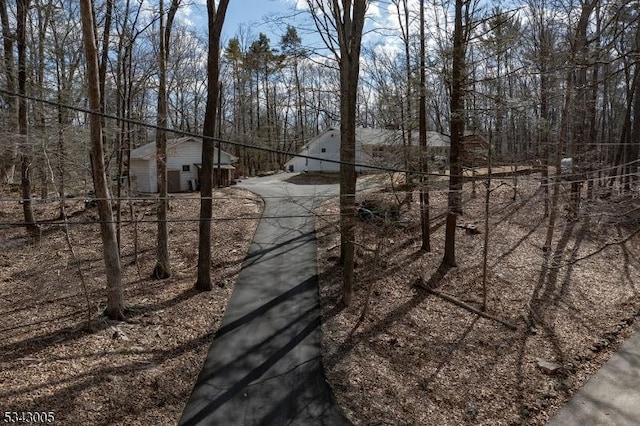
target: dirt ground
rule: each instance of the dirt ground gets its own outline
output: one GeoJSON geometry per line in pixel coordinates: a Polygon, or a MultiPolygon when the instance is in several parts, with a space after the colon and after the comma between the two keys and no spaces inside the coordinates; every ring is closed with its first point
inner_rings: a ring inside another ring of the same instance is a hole
{"type": "MultiPolygon", "coordinates": [[[[640,308],[640,265],[639,254],[640,202],[635,195],[616,195],[584,201],[579,216],[569,221],[564,192],[547,269],[543,247],[547,222],[543,215],[543,197],[536,176],[519,177],[517,189],[512,180],[496,180],[491,198],[487,291],[488,313],[517,326],[517,331],[477,315],[416,287],[419,282],[477,308],[482,300],[482,254],[485,235],[483,185],[477,187],[477,197],[471,198],[471,184],[464,185],[464,213],[458,224],[477,226],[479,235],[457,228],[457,268],[439,270],[444,242],[445,188],[438,182],[431,194],[432,253],[421,253],[417,196],[396,215],[397,205],[407,193],[368,189],[358,196],[360,202],[379,216],[358,221],[357,291],[353,306],[339,309],[341,270],[336,264],[339,255],[338,206],[334,200],[318,208],[319,266],[323,312],[323,361],[338,401],[355,425],[543,424],[633,331],[640,308]],[[368,288],[372,295],[366,319],[358,323],[368,288]],[[542,361],[557,363],[554,373],[542,361]]],[[[23,219],[16,194],[2,194],[0,209],[0,411],[53,411],[59,424],[168,425],[178,420],[217,328],[262,209],[260,199],[245,191],[232,187],[216,193],[213,233],[215,290],[207,294],[192,291],[196,271],[198,198],[184,193],[171,202],[170,244],[173,278],[158,282],[149,278],[155,259],[155,206],[152,199],[135,202],[136,225],[125,212],[121,238],[128,322],[114,323],[103,318],[105,280],[96,212],[80,199],[68,199],[74,259],[65,241],[64,227],[55,223],[56,204],[34,204],[37,218],[47,220],[40,243],[28,241],[23,229],[6,225],[23,219]],[[87,285],[92,331],[87,331],[87,301],[80,277],[87,285]],[[134,246],[136,228],[139,242],[134,246]]]]}
{"type": "Polygon", "coordinates": [[[322,205],[317,212],[323,215],[317,225],[323,318],[323,362],[337,400],[355,425],[450,425],[471,424],[494,425],[542,425],[598,369],[634,330],[640,307],[640,238],[635,234],[640,227],[640,202],[636,194],[618,195],[599,194],[594,200],[583,199],[579,216],[569,215],[567,187],[561,193],[560,212],[550,253],[543,252],[548,220],[543,217],[544,191],[540,189],[537,175],[519,177],[516,189],[514,179],[494,181],[490,207],[486,312],[517,327],[516,331],[491,319],[486,319],[415,286],[419,283],[477,308],[481,307],[484,234],[484,184],[477,185],[477,196],[472,199],[470,182],[463,188],[464,212],[457,224],[476,226],[480,234],[457,228],[456,268],[440,269],[444,244],[444,227],[447,193],[442,183],[431,194],[431,253],[421,252],[418,196],[396,216],[397,202],[405,199],[405,194],[371,189],[359,195],[358,201],[379,216],[357,221],[357,241],[356,296],[348,309],[340,309],[341,269],[337,264],[339,254],[338,207],[336,199],[322,205]],[[369,310],[363,322],[358,323],[368,288],[372,288],[369,310]]]}
{"type": "Polygon", "coordinates": [[[155,202],[151,199],[135,201],[135,225],[125,205],[122,230],[123,278],[128,315],[127,322],[114,323],[101,316],[105,299],[105,277],[96,211],[85,204],[83,199],[68,199],[69,231],[76,258],[72,256],[65,239],[64,227],[54,220],[58,216],[57,203],[34,203],[36,218],[50,221],[42,225],[42,237],[39,243],[28,241],[22,228],[6,225],[23,219],[16,193],[3,193],[0,205],[0,390],[0,414],[6,411],[54,412],[56,424],[117,425],[168,425],[177,423],[191,391],[221,319],[262,210],[262,200],[239,187],[216,191],[214,203],[212,277],[215,284],[212,292],[199,293],[192,290],[196,278],[199,202],[197,194],[177,194],[170,203],[169,219],[170,257],[173,274],[168,280],[156,281],[149,278],[155,263],[155,202]],[[87,330],[87,314],[91,319],[91,331],[87,330]],[[86,297],[81,278],[87,285],[86,297]],[[134,243],[137,230],[137,249],[134,243]]]}

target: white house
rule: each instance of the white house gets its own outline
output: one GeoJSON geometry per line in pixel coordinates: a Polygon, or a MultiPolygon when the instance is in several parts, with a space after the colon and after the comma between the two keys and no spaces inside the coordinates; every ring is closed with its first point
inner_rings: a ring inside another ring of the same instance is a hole
{"type": "MultiPolygon", "coordinates": [[[[373,165],[381,167],[402,168],[406,157],[414,159],[419,150],[417,132],[412,133],[412,145],[411,150],[403,145],[403,133],[398,130],[375,129],[369,128],[356,128],[356,163],[358,172],[376,170],[366,165],[373,165]]],[[[330,127],[311,140],[303,147],[298,155],[285,163],[285,170],[292,172],[338,172],[340,167],[340,127],[330,127]],[[308,158],[304,156],[310,156],[315,158],[308,158]]],[[[449,137],[436,132],[427,132],[427,146],[430,155],[441,155],[448,158],[449,137]]]]}
{"type": "MultiPolygon", "coordinates": [[[[167,141],[167,183],[169,192],[196,191],[199,187],[199,172],[202,162],[202,139],[193,137],[181,137],[167,141]]],[[[152,142],[131,151],[131,177],[139,192],[154,193],[158,192],[157,187],[156,143],[152,142]]],[[[234,168],[232,164],[236,162],[238,158],[224,151],[221,151],[220,168],[218,168],[218,149],[215,147],[214,158],[214,184],[220,182],[225,186],[230,184],[233,178],[233,172],[234,168]]]]}

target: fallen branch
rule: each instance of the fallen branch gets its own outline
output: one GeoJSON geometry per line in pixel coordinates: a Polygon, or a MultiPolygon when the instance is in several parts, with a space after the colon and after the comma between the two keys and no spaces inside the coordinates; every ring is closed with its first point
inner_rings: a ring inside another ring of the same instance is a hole
{"type": "Polygon", "coordinates": [[[481,232],[475,224],[458,224],[457,227],[465,230],[467,234],[472,235],[476,235],[481,233],[481,232]]]}
{"type": "Polygon", "coordinates": [[[517,330],[518,328],[516,325],[507,321],[482,311],[476,308],[449,295],[428,287],[421,282],[417,282],[416,286],[426,291],[460,307],[478,315],[482,317],[496,321],[509,328],[513,330],[517,330]]]}

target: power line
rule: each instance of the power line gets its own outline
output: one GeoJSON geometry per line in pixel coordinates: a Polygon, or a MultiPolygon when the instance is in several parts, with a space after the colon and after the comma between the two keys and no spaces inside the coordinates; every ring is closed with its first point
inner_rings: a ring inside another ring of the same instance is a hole
{"type": "MultiPolygon", "coordinates": [[[[248,196],[232,197],[223,197],[175,196],[169,196],[165,198],[170,201],[175,201],[210,200],[216,201],[237,200],[242,200],[257,201],[260,199],[290,199],[309,198],[313,199],[318,198],[331,199],[338,195],[285,195],[287,196],[256,196],[256,198],[252,198],[248,196]]],[[[116,201],[146,201],[151,203],[155,203],[163,199],[159,196],[151,197],[111,197],[107,198],[87,197],[77,197],[65,198],[69,203],[76,202],[105,201],[103,200],[116,201]]],[[[0,202],[13,202],[17,201],[24,202],[26,199],[6,198],[0,197],[0,202]]],[[[48,202],[61,201],[61,197],[52,197],[45,200],[48,202]]],[[[31,199],[38,201],[41,199],[31,199]]]]}
{"type": "Polygon", "coordinates": [[[218,142],[237,147],[275,154],[297,157],[321,161],[334,164],[345,164],[357,167],[388,172],[407,173],[412,173],[416,175],[423,175],[442,176],[438,174],[416,172],[400,168],[380,166],[369,164],[328,159],[321,157],[306,155],[293,154],[289,152],[273,148],[263,147],[259,147],[242,142],[232,141],[220,138],[210,136],[206,136],[191,132],[159,126],[124,117],[120,117],[103,112],[91,110],[83,107],[67,105],[62,103],[15,92],[0,87],[0,93],[11,96],[21,97],[25,99],[46,104],[48,105],[93,115],[97,115],[101,117],[136,125],[158,131],[164,131],[183,136],[187,136],[201,139],[213,142],[218,142]]]}
{"type": "MultiPolygon", "coordinates": [[[[21,94],[4,88],[0,88],[0,93],[46,104],[51,106],[68,109],[74,111],[132,124],[154,130],[168,132],[183,136],[187,136],[225,144],[241,148],[282,155],[314,160],[334,164],[344,164],[365,169],[385,172],[409,174],[415,176],[452,177],[446,173],[428,173],[396,167],[384,166],[366,163],[349,162],[304,154],[296,154],[278,149],[251,145],[247,143],[234,141],[216,137],[202,135],[177,129],[173,129],[143,122],[133,119],[114,115],[78,106],[74,106],[25,94],[21,94]]],[[[640,158],[625,164],[612,166],[590,171],[588,173],[595,173],[629,165],[640,162],[640,158]]],[[[522,180],[525,176],[500,176],[499,178],[505,180],[522,180]]],[[[496,176],[478,175],[472,178],[477,180],[497,179],[496,176]]],[[[618,144],[612,143],[604,143],[602,147],[609,147],[618,144]]],[[[465,179],[472,177],[463,174],[455,176],[465,179]]],[[[586,180],[577,180],[574,182],[586,182],[586,180]]]]}
{"type": "MultiPolygon", "coordinates": [[[[196,223],[203,222],[224,222],[233,221],[260,220],[264,219],[268,220],[291,219],[299,219],[318,217],[333,217],[340,216],[340,213],[332,214],[318,214],[271,216],[251,216],[229,217],[198,218],[188,219],[168,219],[162,222],[171,223],[187,223],[192,222],[196,223]]],[[[142,219],[140,220],[127,220],[119,222],[115,220],[109,221],[94,220],[76,221],[63,220],[41,221],[33,223],[40,226],[81,225],[93,225],[106,223],[109,224],[131,224],[158,223],[160,220],[152,219],[142,219]]],[[[0,226],[15,227],[24,227],[26,222],[0,222],[0,226]]]]}

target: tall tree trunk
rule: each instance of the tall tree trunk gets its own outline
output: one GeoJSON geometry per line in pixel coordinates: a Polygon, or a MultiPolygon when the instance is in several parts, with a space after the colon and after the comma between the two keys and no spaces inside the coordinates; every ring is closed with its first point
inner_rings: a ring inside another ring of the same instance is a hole
{"type": "Polygon", "coordinates": [[[55,51],[56,73],[56,99],[58,103],[57,108],[58,135],[57,148],[57,173],[58,179],[57,186],[57,190],[59,197],[59,218],[64,220],[66,217],[66,204],[65,196],[67,152],[66,142],[66,128],[70,126],[72,121],[71,112],[62,106],[69,104],[72,96],[72,91],[73,83],[76,73],[79,69],[82,56],[80,52],[75,52],[69,60],[62,47],[64,44],[64,36],[61,40],[61,34],[54,30],[52,32],[55,51]]]}
{"type": "MultiPolygon", "coordinates": [[[[11,93],[6,99],[8,115],[6,132],[14,133],[16,128],[17,97],[13,95],[16,91],[16,82],[14,58],[14,35],[11,30],[6,0],[0,0],[0,21],[2,25],[3,47],[3,59],[6,89],[11,93]]],[[[20,140],[16,139],[11,145],[9,157],[0,162],[0,181],[8,183],[13,183],[17,158],[20,144],[20,140]]]]}
{"type": "Polygon", "coordinates": [[[561,162],[563,150],[568,137],[569,132],[568,128],[570,121],[570,110],[571,110],[573,82],[571,73],[569,71],[567,81],[565,99],[560,126],[560,131],[556,147],[554,159],[555,173],[553,184],[553,191],[551,197],[551,203],[545,241],[543,248],[547,260],[549,259],[548,255],[551,251],[556,222],[558,215],[558,208],[560,192],[561,178],[561,162]]]}
{"type": "Polygon", "coordinates": [[[295,152],[298,152],[299,148],[305,144],[305,131],[304,116],[303,107],[304,103],[302,97],[302,91],[301,82],[299,74],[298,63],[297,51],[296,56],[294,67],[294,75],[296,87],[297,97],[297,103],[296,107],[297,111],[297,123],[298,129],[295,133],[296,142],[294,146],[295,148],[295,152]]]}
{"type": "Polygon", "coordinates": [[[333,0],[332,11],[337,30],[340,53],[339,57],[340,79],[340,110],[341,118],[340,125],[341,135],[340,158],[340,202],[341,224],[341,257],[344,269],[342,302],[346,306],[350,306],[353,296],[354,289],[355,249],[355,229],[356,209],[355,205],[356,179],[356,142],[355,138],[356,128],[357,94],[362,34],[368,2],[364,0],[345,0],[340,8],[337,0],[333,0]]]}
{"type": "MultiPolygon", "coordinates": [[[[35,87],[32,89],[37,95],[41,99],[45,97],[45,43],[47,35],[49,32],[49,25],[51,18],[51,0],[49,0],[49,4],[42,4],[40,0],[35,0],[33,7],[36,11],[36,18],[38,23],[37,34],[37,40],[34,35],[31,40],[38,45],[32,47],[35,57],[33,61],[35,87]]],[[[39,161],[40,199],[45,202],[48,198],[49,190],[49,184],[54,182],[51,166],[47,151],[47,142],[48,138],[42,138],[41,147],[42,156],[39,161]]],[[[44,135],[46,126],[45,112],[43,103],[38,102],[32,107],[35,119],[35,128],[38,135],[44,135]]]]}
{"type": "MultiPolygon", "coordinates": [[[[114,0],[106,0],[105,18],[103,31],[101,56],[99,66],[99,87],[101,95],[105,93],[106,78],[106,74],[109,55],[109,47],[111,31],[112,12],[113,10],[114,0]]],[[[105,113],[105,103],[106,99],[102,96],[101,103],[102,112],[105,113]]]]}
{"type": "Polygon", "coordinates": [[[426,69],[425,29],[424,4],[424,0],[420,0],[420,71],[419,126],[420,160],[421,181],[420,200],[422,240],[421,250],[427,252],[431,252],[430,239],[430,216],[429,183],[427,151],[426,107],[426,69]]]}
{"type": "Polygon", "coordinates": [[[461,199],[462,185],[462,169],[459,156],[464,132],[464,103],[463,99],[464,89],[465,50],[463,28],[463,6],[464,0],[456,0],[455,7],[455,18],[452,73],[451,104],[450,169],[448,203],[448,210],[446,219],[444,264],[452,267],[456,266],[455,249],[455,234],[458,214],[462,213],[461,199]]]}
{"type": "Polygon", "coordinates": [[[550,58],[550,35],[543,28],[540,32],[540,44],[541,48],[540,55],[541,62],[540,79],[540,97],[541,101],[540,106],[541,125],[540,134],[540,142],[542,145],[541,178],[541,182],[544,192],[544,217],[548,217],[550,212],[549,199],[549,146],[550,140],[549,136],[550,126],[549,108],[550,80],[549,72],[546,61],[550,58]]]}
{"type": "Polygon", "coordinates": [[[39,228],[35,221],[32,205],[31,171],[32,159],[30,153],[31,149],[29,141],[28,130],[28,125],[26,91],[27,70],[26,69],[26,33],[27,17],[29,6],[29,0],[18,0],[17,5],[17,38],[18,60],[18,91],[19,95],[18,104],[18,124],[20,139],[22,145],[20,151],[22,197],[24,218],[27,232],[30,236],[39,237],[39,228]]]}
{"type": "Polygon", "coordinates": [[[217,136],[218,140],[217,149],[217,181],[216,183],[218,188],[222,188],[226,183],[223,183],[222,174],[221,147],[222,133],[223,111],[222,105],[223,99],[223,85],[221,81],[219,84],[219,91],[218,96],[219,96],[216,115],[217,117],[217,136]]]}
{"type": "MultiPolygon", "coordinates": [[[[402,95],[399,95],[401,100],[401,106],[400,110],[401,118],[400,127],[402,131],[404,156],[403,155],[404,167],[408,171],[411,167],[411,156],[410,151],[412,143],[413,118],[412,115],[412,85],[411,78],[412,72],[411,68],[410,41],[410,21],[408,0],[402,0],[402,2],[395,0],[393,2],[397,10],[399,26],[404,47],[405,75],[405,94],[406,102],[402,102],[402,95]],[[401,5],[402,4],[403,11],[401,14],[401,5]]],[[[407,193],[409,207],[411,202],[412,192],[407,193]]],[[[410,173],[406,173],[407,184],[412,178],[410,173]]]]}
{"type": "Polygon", "coordinates": [[[91,0],[81,0],[80,5],[82,22],[83,40],[86,56],[87,76],[87,92],[90,110],[91,154],[94,188],[97,199],[104,259],[107,278],[107,305],[105,313],[111,320],[124,320],[124,300],[122,288],[121,267],[108,185],[105,168],[101,118],[100,113],[101,108],[99,79],[98,56],[94,28],[94,18],[91,0]]]}
{"type": "Polygon", "coordinates": [[[214,147],[214,139],[216,132],[216,113],[218,101],[219,81],[220,39],[223,25],[229,0],[220,0],[217,9],[214,0],[207,0],[209,36],[209,45],[207,71],[208,86],[207,91],[207,99],[203,131],[202,163],[201,176],[201,197],[199,231],[198,274],[195,289],[202,291],[208,291],[212,290],[211,273],[211,222],[213,206],[212,200],[214,147]]]}
{"type": "MultiPolygon", "coordinates": [[[[637,173],[638,171],[638,165],[640,145],[640,60],[636,60],[635,68],[634,87],[634,107],[633,118],[631,128],[631,157],[627,160],[633,163],[630,168],[630,172],[633,173],[632,178],[633,181],[637,181],[638,177],[637,173]]],[[[639,25],[639,29],[638,34],[640,34],[640,24],[639,25]]],[[[640,40],[640,35],[638,37],[640,40]]]]}
{"type": "Polygon", "coordinates": [[[572,95],[573,104],[570,112],[572,120],[572,129],[570,141],[569,152],[573,158],[571,182],[571,204],[570,209],[574,218],[578,214],[580,206],[580,190],[584,179],[582,171],[585,167],[584,153],[587,149],[589,124],[588,117],[588,100],[587,69],[592,66],[588,63],[589,58],[587,34],[588,28],[591,23],[591,16],[599,0],[592,0],[588,3],[583,3],[580,18],[571,43],[570,62],[573,69],[568,70],[571,75],[566,82],[573,81],[573,88],[567,87],[567,93],[572,95]],[[569,91],[573,89],[573,93],[569,91]]]}
{"type": "MultiPolygon", "coordinates": [[[[105,90],[110,40],[112,16],[114,0],[106,0],[106,7],[102,38],[102,49],[99,55],[98,70],[99,86],[101,109],[101,113],[106,113],[106,97],[104,96],[105,90]]],[[[118,198],[116,202],[116,210],[117,214],[116,227],[118,247],[120,250],[121,212],[120,190],[121,192],[120,176],[118,176],[118,198]]],[[[105,170],[107,175],[107,182],[108,182],[110,172],[109,167],[110,158],[108,157],[108,162],[105,170]]],[[[107,146],[107,135],[103,131],[103,146],[107,146]]],[[[102,129],[106,128],[105,118],[101,116],[102,129]]],[[[122,146],[115,146],[114,150],[120,150],[122,146]]],[[[94,33],[98,30],[94,27],[94,33]]],[[[96,47],[98,45],[96,37],[96,47]]]]}
{"type": "MultiPolygon", "coordinates": [[[[58,106],[57,116],[58,122],[58,142],[57,146],[58,164],[58,191],[59,199],[60,219],[66,220],[65,197],[65,159],[66,155],[65,130],[67,123],[65,119],[66,115],[66,111],[60,106],[58,106]]],[[[62,93],[63,89],[61,86],[60,81],[58,81],[58,90],[57,99],[59,104],[62,105],[64,97],[62,93]]]]}
{"type": "MultiPolygon", "coordinates": [[[[631,155],[628,161],[633,162],[630,166],[631,178],[633,182],[638,182],[638,163],[640,151],[640,58],[636,54],[635,64],[634,79],[633,83],[634,89],[632,93],[634,98],[633,117],[631,127],[631,155]]],[[[640,23],[636,22],[635,47],[636,52],[640,51],[640,23]]]]}
{"type": "Polygon", "coordinates": [[[492,173],[492,163],[493,151],[492,146],[493,142],[489,141],[487,160],[487,178],[485,182],[486,187],[485,196],[484,227],[483,258],[482,281],[482,286],[483,300],[481,310],[486,312],[487,306],[487,298],[488,292],[487,285],[488,265],[490,233],[490,226],[489,222],[490,216],[490,198],[492,191],[491,185],[492,173]]]}
{"type": "MultiPolygon", "coordinates": [[[[168,45],[170,41],[168,36],[170,30],[165,22],[164,0],[159,1],[160,24],[158,63],[159,69],[159,85],[157,105],[156,155],[157,167],[157,182],[159,197],[157,215],[157,253],[156,264],[152,274],[155,279],[165,279],[171,277],[168,242],[168,225],[167,221],[168,205],[167,168],[167,138],[166,131],[168,110],[167,105],[167,91],[166,87],[167,75],[168,45]]],[[[175,14],[179,1],[173,1],[169,14],[172,22],[172,13],[175,14]]]]}

